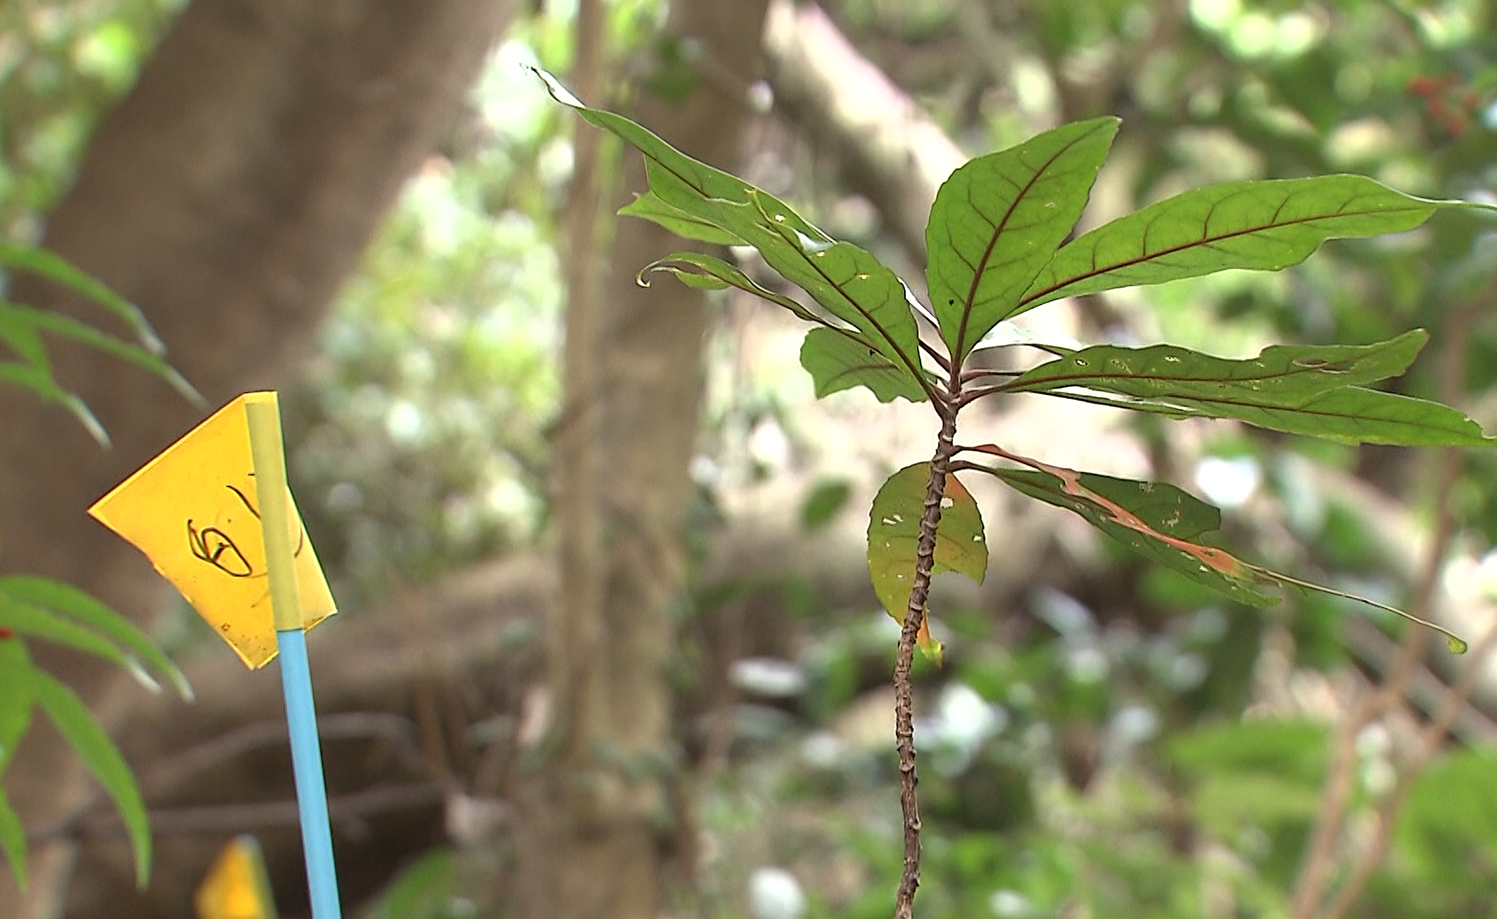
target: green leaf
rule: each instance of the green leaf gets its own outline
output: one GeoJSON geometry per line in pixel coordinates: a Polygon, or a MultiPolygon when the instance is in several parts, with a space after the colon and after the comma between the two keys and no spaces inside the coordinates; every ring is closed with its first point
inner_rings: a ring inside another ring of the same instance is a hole
{"type": "Polygon", "coordinates": [[[1388,341],[1366,346],[1269,346],[1255,359],[1229,360],[1166,344],[1139,349],[1108,345],[1087,348],[1036,367],[993,391],[1044,393],[1176,417],[1228,418],[1274,430],[1346,442],[1415,445],[1490,445],[1479,426],[1458,411],[1442,405],[1356,386],[1394,376],[1406,369],[1428,338],[1422,330],[1415,330],[1388,341]],[[1077,390],[1115,394],[1121,399],[1083,397],[1077,390]]]}
{"type": "Polygon", "coordinates": [[[863,386],[873,392],[880,402],[889,402],[898,397],[915,403],[927,401],[926,391],[917,384],[904,367],[894,364],[855,333],[827,328],[811,329],[803,340],[800,356],[801,364],[812,376],[817,397],[821,398],[838,391],[863,386]]]}
{"type": "Polygon", "coordinates": [[[1239,602],[1261,608],[1276,604],[1280,598],[1275,588],[1289,585],[1351,600],[1389,612],[1443,634],[1452,653],[1464,653],[1468,643],[1444,627],[1384,604],[1245,562],[1215,544],[1220,525],[1220,511],[1171,485],[1114,478],[1055,466],[988,444],[961,449],[995,456],[1023,465],[1028,469],[994,468],[965,462],[961,467],[988,472],[1022,493],[1081,515],[1089,523],[1141,554],[1239,602]]]}
{"type": "Polygon", "coordinates": [[[0,266],[36,274],[53,281],[96,302],[124,321],[139,338],[147,350],[157,355],[165,353],[164,345],[151,328],[140,309],[117,294],[106,285],[74,266],[56,254],[43,249],[4,243],[0,243],[0,266]]]}
{"type": "Polygon", "coordinates": [[[825,527],[842,511],[851,493],[852,484],[848,479],[840,477],[830,477],[817,481],[803,500],[800,513],[802,527],[807,531],[814,531],[825,527]]]}
{"type": "Polygon", "coordinates": [[[0,323],[28,324],[33,328],[49,332],[99,350],[132,363],[165,380],[192,403],[202,405],[205,400],[185,378],[155,353],[121,340],[70,317],[28,306],[0,301],[0,323]]]}
{"type": "Polygon", "coordinates": [[[126,655],[114,644],[92,631],[71,621],[63,616],[18,600],[0,593],[0,629],[7,629],[17,634],[61,644],[105,659],[135,673],[146,685],[159,689],[159,685],[144,672],[139,663],[126,655]]]}
{"type": "Polygon", "coordinates": [[[185,700],[193,698],[192,690],[185,677],[167,655],[129,620],[86,592],[72,586],[35,575],[14,575],[0,578],[0,597],[7,597],[65,614],[106,637],[147,664],[168,681],[185,700]]]}
{"type": "Polygon", "coordinates": [[[63,736],[111,797],[119,810],[135,855],[137,884],[143,888],[149,875],[152,852],[152,845],[146,809],[133,775],[120,752],[72,689],[44,671],[33,669],[31,683],[36,700],[63,736]]]}
{"type": "Polygon", "coordinates": [[[927,272],[931,300],[951,356],[959,363],[990,328],[1014,312],[1026,290],[1079,219],[1118,126],[1118,119],[1109,117],[1064,125],[1007,150],[974,159],[955,171],[941,187],[931,212],[926,234],[929,261],[927,272]]]}
{"type": "Polygon", "coordinates": [[[0,382],[7,382],[28,390],[46,401],[59,404],[68,410],[100,445],[107,447],[110,441],[102,425],[83,401],[76,396],[61,389],[55,382],[45,367],[13,362],[0,362],[0,382]]]}
{"type": "Polygon", "coordinates": [[[0,787],[0,848],[10,865],[18,888],[24,894],[27,890],[27,855],[25,831],[19,817],[13,809],[3,787],[0,787]]]}
{"type": "MultiPolygon", "coordinates": [[[[908,608],[917,558],[919,532],[930,474],[929,462],[904,467],[889,477],[874,498],[870,512],[868,535],[868,562],[875,592],[891,616],[903,624],[908,608]]],[[[980,510],[974,498],[955,475],[948,474],[935,547],[933,572],[958,571],[981,584],[986,572],[988,552],[980,510]]],[[[920,646],[933,660],[940,661],[941,645],[928,634],[928,616],[921,629],[920,646]]]]}
{"type": "Polygon", "coordinates": [[[637,279],[640,284],[648,286],[645,276],[658,271],[670,273],[683,283],[705,289],[722,289],[733,287],[783,307],[805,321],[828,326],[827,321],[809,310],[795,299],[763,287],[734,265],[718,257],[702,253],[684,251],[671,254],[651,263],[641,270],[637,279]]]}
{"type": "Polygon", "coordinates": [[[621,215],[631,216],[652,221],[680,237],[726,246],[744,244],[743,240],[727,230],[692,215],[666,202],[651,191],[647,191],[617,212],[621,215]]]}
{"type": "Polygon", "coordinates": [[[12,638],[0,639],[0,776],[12,759],[16,747],[29,728],[33,701],[30,674],[32,666],[25,642],[12,638]]]}
{"type": "Polygon", "coordinates": [[[1233,182],[1190,191],[1150,206],[1087,233],[1062,248],[1034,280],[1021,300],[1020,312],[1060,298],[1137,285],[1157,284],[1232,269],[1279,270],[1302,261],[1327,239],[1365,237],[1409,230],[1422,224],[1436,209],[1456,204],[1410,197],[1363,176],[1334,175],[1299,179],[1233,182]]]}
{"type": "MultiPolygon", "coordinates": [[[[19,743],[29,729],[33,706],[33,695],[31,677],[32,666],[25,644],[13,638],[0,639],[0,779],[8,766],[19,743]]],[[[0,783],[0,850],[9,862],[19,887],[24,891],[27,885],[26,868],[26,841],[24,829],[6,797],[4,786],[0,783]]]]}
{"type": "MultiPolygon", "coordinates": [[[[861,331],[875,349],[906,370],[923,388],[917,326],[910,308],[910,295],[900,278],[870,254],[851,243],[835,241],[772,195],[722,171],[682,154],[650,131],[621,116],[585,106],[548,74],[532,67],[556,101],[574,108],[585,121],[613,133],[642,152],[651,193],[664,205],[700,223],[719,228],[758,250],[769,266],[808,292],[826,311],[861,331]]],[[[645,206],[653,213],[663,209],[653,202],[645,206]]]]}

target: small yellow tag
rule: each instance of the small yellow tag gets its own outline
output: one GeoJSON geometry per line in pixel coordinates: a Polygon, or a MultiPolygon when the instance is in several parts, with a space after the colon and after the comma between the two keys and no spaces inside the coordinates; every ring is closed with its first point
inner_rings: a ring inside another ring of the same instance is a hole
{"type": "Polygon", "coordinates": [[[267,878],[262,853],[254,836],[242,835],[229,842],[221,852],[196,892],[194,902],[198,919],[276,919],[276,909],[267,878]]]}
{"type": "MultiPolygon", "coordinates": [[[[276,642],[245,404],[254,393],[236,398],[135,473],[88,509],[90,514],[141,550],[163,576],[167,578],[252,669],[262,667],[276,656],[276,642]]],[[[332,595],[293,501],[291,533],[299,600],[305,629],[337,612],[332,595]]]]}

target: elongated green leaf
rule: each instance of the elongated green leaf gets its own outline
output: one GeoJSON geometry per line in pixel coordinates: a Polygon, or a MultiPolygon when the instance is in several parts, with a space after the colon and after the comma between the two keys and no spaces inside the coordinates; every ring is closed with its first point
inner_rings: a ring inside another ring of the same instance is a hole
{"type": "Polygon", "coordinates": [[[33,696],[29,675],[32,665],[25,643],[12,638],[2,638],[0,642],[0,776],[12,759],[16,747],[29,728],[33,701],[33,696]]]}
{"type": "Polygon", "coordinates": [[[1088,348],[1038,366],[997,389],[1003,392],[1039,392],[1076,398],[1067,388],[1114,394],[1122,399],[1085,399],[1173,417],[1231,418],[1269,429],[1347,442],[1416,445],[1481,445],[1490,442],[1475,423],[1450,407],[1356,386],[1394,376],[1406,369],[1428,338],[1422,330],[1415,330],[1391,340],[1367,346],[1269,346],[1254,359],[1228,360],[1165,344],[1138,349],[1107,345],[1088,348]]]}
{"type": "Polygon", "coordinates": [[[906,369],[891,362],[855,333],[825,328],[811,329],[804,339],[800,353],[801,364],[813,377],[817,398],[858,386],[865,386],[882,402],[889,402],[898,397],[913,402],[925,402],[928,396],[906,369]]]}
{"type": "Polygon", "coordinates": [[[44,671],[33,668],[31,683],[35,699],[69,744],[111,797],[120,813],[135,855],[137,884],[143,888],[149,875],[152,853],[152,845],[146,809],[131,770],[115,745],[71,688],[44,671]]]}
{"type": "Polygon", "coordinates": [[[986,467],[971,463],[963,467],[986,471],[1027,496],[1070,510],[1135,551],[1237,601],[1257,607],[1272,606],[1281,600],[1276,588],[1290,585],[1359,602],[1397,615],[1445,635],[1452,653],[1462,653],[1468,648],[1464,640],[1443,627],[1384,604],[1248,563],[1215,545],[1221,517],[1219,510],[1168,484],[1133,481],[1077,471],[1052,465],[988,444],[964,449],[997,456],[1029,468],[1022,469],[986,467]]]}
{"type": "Polygon", "coordinates": [[[148,685],[159,688],[135,661],[123,653],[116,645],[92,631],[59,614],[19,601],[0,592],[0,629],[7,629],[17,634],[65,645],[80,651],[100,657],[145,677],[148,685]]]}
{"type": "Polygon", "coordinates": [[[548,74],[534,70],[556,100],[575,109],[584,120],[614,134],[643,152],[650,190],[657,201],[645,205],[650,220],[663,209],[679,212],[695,222],[718,228],[758,250],[770,266],[788,280],[804,288],[827,312],[860,330],[872,345],[895,364],[906,367],[913,378],[920,378],[918,332],[902,280],[869,253],[850,243],[835,241],[774,196],[739,179],[680,153],[653,133],[619,115],[585,106],[548,74]]]}
{"type": "Polygon", "coordinates": [[[192,699],[192,690],[185,677],[167,655],[129,620],[86,592],[66,584],[34,575],[13,575],[0,578],[0,595],[65,614],[104,636],[148,665],[175,688],[184,699],[192,699]]]}
{"type": "Polygon", "coordinates": [[[1079,219],[1118,126],[1118,119],[1109,117],[1065,125],[1009,149],[974,159],[955,171],[940,188],[926,229],[929,291],[943,337],[954,359],[960,362],[989,329],[1015,311],[1022,296],[1079,219]]]}
{"type": "Polygon", "coordinates": [[[183,376],[153,352],[121,340],[70,317],[28,306],[0,301],[0,323],[28,324],[33,328],[49,332],[78,342],[122,359],[150,372],[166,381],[191,402],[201,405],[205,400],[183,376]]]}
{"type": "MultiPolygon", "coordinates": [[[[16,748],[30,726],[34,700],[31,676],[32,665],[25,643],[13,638],[2,638],[0,642],[0,780],[13,758],[16,748]]],[[[0,782],[0,849],[9,863],[18,885],[23,892],[27,886],[27,853],[24,827],[8,801],[3,784],[0,782]]]]}
{"type": "Polygon", "coordinates": [[[617,212],[621,215],[631,216],[651,221],[684,238],[698,240],[720,245],[743,245],[744,241],[729,231],[697,217],[669,204],[651,191],[647,191],[617,212]]]}
{"type": "Polygon", "coordinates": [[[43,249],[0,243],[0,266],[31,273],[47,278],[96,302],[124,321],[137,336],[149,352],[159,355],[166,350],[138,307],[125,300],[107,286],[54,253],[43,249]]]}
{"type": "Polygon", "coordinates": [[[641,269],[638,278],[640,284],[649,285],[645,279],[648,274],[659,271],[670,273],[686,284],[707,289],[723,289],[733,287],[785,308],[802,320],[820,325],[828,325],[827,320],[817,315],[792,298],[766,288],[756,282],[740,269],[718,257],[701,253],[687,251],[670,254],[641,269]]]}
{"type": "Polygon", "coordinates": [[[25,831],[19,817],[11,806],[3,786],[0,786],[0,851],[11,865],[12,872],[18,888],[23,894],[27,892],[27,852],[25,831]]]}
{"type": "Polygon", "coordinates": [[[35,365],[16,362],[0,362],[0,381],[27,389],[46,401],[57,403],[67,409],[86,429],[99,444],[108,447],[110,441],[102,425],[83,401],[76,396],[61,389],[46,370],[35,365]]]}
{"type": "Polygon", "coordinates": [[[1194,190],[1149,206],[1087,233],[1062,248],[1029,287],[1022,299],[1021,311],[1059,298],[1130,286],[1155,284],[1232,269],[1278,270],[1302,261],[1327,239],[1362,237],[1409,230],[1422,224],[1437,208],[1453,204],[1413,198],[1362,176],[1336,175],[1298,179],[1235,182],[1194,190]]]}
{"type": "Polygon", "coordinates": [[[42,339],[34,327],[26,322],[7,320],[0,315],[0,342],[9,346],[24,364],[36,367],[42,372],[50,375],[51,369],[50,362],[42,339]]]}
{"type": "MultiPolygon", "coordinates": [[[[868,533],[868,560],[874,590],[890,615],[902,624],[907,613],[917,559],[919,531],[930,474],[930,463],[919,463],[896,471],[881,487],[871,506],[868,533]]],[[[981,584],[986,572],[988,552],[980,510],[974,498],[954,475],[948,475],[936,542],[933,573],[956,570],[981,584]]],[[[942,647],[928,633],[928,616],[920,631],[920,646],[927,655],[939,663],[942,647]]]]}

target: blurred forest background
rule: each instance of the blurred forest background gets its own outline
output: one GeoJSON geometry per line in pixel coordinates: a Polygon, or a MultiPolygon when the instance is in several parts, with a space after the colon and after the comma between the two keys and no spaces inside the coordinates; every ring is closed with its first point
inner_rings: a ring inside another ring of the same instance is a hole
{"type": "MultiPolygon", "coordinates": [[[[648,261],[679,247],[650,227],[608,217],[639,183],[638,164],[588,132],[521,65],[550,69],[587,101],[629,113],[679,145],[788,199],[829,232],[869,248],[911,280],[922,277],[925,215],[939,183],[956,164],[1070,120],[1115,113],[1124,123],[1083,225],[1211,181],[1355,171],[1425,197],[1492,197],[1497,149],[1497,8],[1481,0],[1092,0],[825,0],[552,0],[291,4],[262,0],[7,0],[0,8],[0,240],[52,246],[141,305],[182,370],[216,405],[256,385],[282,388],[293,488],[342,610],[311,637],[347,911],[383,919],[527,916],[876,917],[890,912],[901,852],[889,677],[897,629],[873,598],[862,553],[868,499],[886,473],[929,454],[927,414],[850,391],[815,403],[789,320],[760,305],[632,278],[648,261]],[[571,739],[548,745],[557,718],[573,719],[571,739]]],[[[920,917],[1486,917],[1497,908],[1497,672],[1486,663],[1497,580],[1497,456],[1341,447],[1241,428],[1016,402],[974,419],[992,439],[1055,463],[1179,483],[1225,509],[1226,531],[1250,559],[1416,609],[1473,641],[1466,658],[1370,610],[1313,594],[1264,613],[1234,606],[1098,537],[1081,522],[980,488],[994,562],[986,586],[939,582],[933,613],[947,665],[917,670],[926,856],[920,917]]],[[[58,651],[59,670],[114,726],[151,804],[159,854],[150,889],[138,892],[117,818],[43,736],[7,777],[39,852],[36,917],[188,917],[192,890],[223,841],[249,830],[264,843],[283,918],[307,912],[275,677],[245,672],[137,557],[83,517],[82,508],[201,416],[132,367],[60,353],[59,374],[95,405],[117,444],[104,454],[58,409],[0,390],[0,565],[84,585],[154,629],[194,680],[195,706],[152,697],[58,651]]],[[[1497,430],[1497,244],[1470,221],[1442,215],[1414,234],[1329,245],[1298,270],[1231,274],[1061,303],[1024,318],[1054,335],[1140,344],[1166,340],[1236,358],[1276,341],[1362,344],[1423,326],[1433,340],[1400,390],[1446,400],[1497,430]]],[[[14,278],[11,297],[78,310],[58,293],[14,278]]],[[[0,915],[21,915],[15,892],[0,889],[0,915]]]]}

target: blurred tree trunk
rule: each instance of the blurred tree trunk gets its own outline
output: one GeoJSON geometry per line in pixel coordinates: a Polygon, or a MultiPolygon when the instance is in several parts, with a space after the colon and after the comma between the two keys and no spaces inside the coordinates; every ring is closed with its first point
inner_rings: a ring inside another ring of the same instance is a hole
{"type": "MultiPolygon", "coordinates": [[[[630,221],[615,232],[601,297],[589,297],[583,273],[573,272],[575,308],[597,310],[581,322],[582,336],[568,339],[567,367],[592,367],[592,374],[571,374],[559,436],[557,491],[562,589],[548,619],[548,697],[554,715],[539,763],[523,785],[517,822],[521,915],[530,919],[657,919],[661,906],[661,878],[673,826],[670,784],[674,767],[669,669],[675,643],[674,608],[683,577],[683,530],[692,490],[689,468],[698,432],[707,312],[703,294],[672,282],[641,289],[634,276],[650,260],[688,245],[651,224],[630,221]]],[[[736,156],[749,86],[759,67],[766,0],[680,0],[672,5],[666,32],[682,38],[697,68],[698,85],[684,102],[645,97],[635,115],[638,120],[696,158],[730,167],[736,156]]],[[[641,161],[629,155],[625,167],[631,192],[644,190],[641,161]]]]}
{"type": "MultiPolygon", "coordinates": [[[[135,90],[99,125],[74,188],[49,219],[46,243],[142,306],[170,349],[169,357],[215,406],[243,390],[277,383],[291,359],[305,349],[338,285],[350,270],[400,186],[455,118],[466,90],[515,7],[506,0],[339,0],[327,3],[289,3],[282,0],[196,0],[180,15],[144,69],[135,90]]],[[[11,387],[0,388],[0,569],[46,574],[92,591],[145,625],[163,601],[163,585],[137,553],[84,515],[90,503],[203,415],[159,382],[121,363],[58,347],[58,376],[92,406],[115,440],[112,451],[102,451],[63,412],[11,387]]],[[[86,796],[80,766],[52,733],[37,726],[6,779],[28,827],[42,831],[67,820],[86,796]]],[[[33,852],[31,900],[25,904],[0,871],[0,916],[41,919],[58,913],[73,847],[54,843],[33,852]]],[[[51,652],[48,661],[107,720],[138,693],[122,690],[122,674],[91,660],[51,652]]],[[[22,278],[10,297],[96,318],[98,311],[22,278]]]]}

